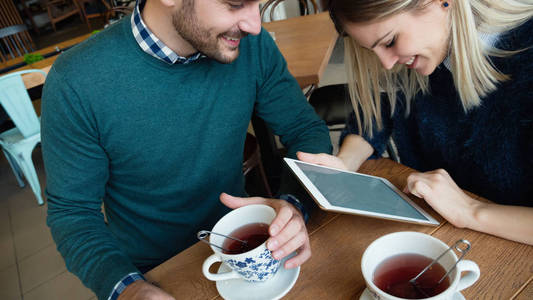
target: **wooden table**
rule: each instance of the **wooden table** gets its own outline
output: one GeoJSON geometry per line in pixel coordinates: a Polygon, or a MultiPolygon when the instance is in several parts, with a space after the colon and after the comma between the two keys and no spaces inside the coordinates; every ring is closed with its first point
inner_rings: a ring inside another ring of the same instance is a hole
{"type": "MultiPolygon", "coordinates": [[[[283,299],[358,299],[365,287],[360,266],[361,257],[367,246],[377,238],[388,233],[399,231],[414,231],[426,233],[440,239],[448,245],[463,237],[472,243],[472,248],[465,258],[475,261],[481,269],[481,277],[475,284],[461,293],[468,299],[533,299],[533,247],[465,229],[458,229],[446,222],[423,201],[414,197],[410,198],[441,222],[440,226],[434,227],[342,214],[327,213],[320,210],[314,211],[308,225],[313,257],[302,266],[297,283],[283,299]]],[[[204,278],[201,269],[203,261],[213,252],[205,243],[197,243],[157,267],[146,274],[147,279],[155,283],[179,299],[221,299],[217,292],[215,283],[204,278]]],[[[386,177],[398,188],[402,188],[411,169],[387,159],[367,161],[361,168],[361,172],[386,177]]]]}
{"type": "Polygon", "coordinates": [[[321,77],[327,65],[338,36],[334,26],[327,12],[316,14],[291,18],[284,20],[270,22],[262,24],[265,29],[274,33],[276,43],[287,62],[289,71],[296,79],[301,87],[319,83],[321,77]]]}
{"type": "MultiPolygon", "coordinates": [[[[76,37],[66,41],[44,48],[43,48],[31,53],[33,54],[38,53],[44,55],[56,51],[56,49],[63,49],[77,44],[87,39],[92,34],[90,33],[84,35],[76,37]]],[[[9,71],[8,73],[24,70],[31,69],[40,69],[47,73],[57,58],[60,54],[43,59],[32,64],[26,65],[16,69],[9,71]]],[[[44,76],[37,73],[33,73],[31,74],[27,74],[22,76],[26,87],[28,89],[44,84],[44,76]]],[[[4,62],[0,63],[0,69],[6,68],[25,61],[23,57],[17,57],[17,58],[4,62]]]]}
{"type": "MultiPolygon", "coordinates": [[[[38,53],[42,55],[53,52],[58,48],[61,49],[69,47],[79,43],[85,40],[92,34],[90,33],[84,35],[73,38],[66,41],[61,42],[35,51],[30,54],[34,54],[38,53]]],[[[13,59],[9,60],[5,62],[0,62],[0,69],[4,68],[20,63],[24,61],[24,56],[20,56],[13,59]]]]}

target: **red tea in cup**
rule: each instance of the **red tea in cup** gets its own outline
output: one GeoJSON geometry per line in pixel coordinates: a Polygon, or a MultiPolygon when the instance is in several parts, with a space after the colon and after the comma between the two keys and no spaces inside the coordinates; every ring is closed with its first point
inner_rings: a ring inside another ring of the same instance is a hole
{"type": "Polygon", "coordinates": [[[416,281],[416,285],[408,282],[420,273],[420,272],[434,260],[422,255],[409,253],[392,256],[380,263],[376,268],[373,275],[373,281],[376,286],[383,291],[396,297],[408,299],[422,299],[435,296],[446,290],[451,285],[448,276],[438,285],[438,281],[446,274],[446,270],[437,262],[420,277],[416,281]]]}
{"type": "Polygon", "coordinates": [[[240,227],[231,232],[229,236],[239,239],[247,243],[243,243],[232,239],[225,239],[222,247],[228,251],[222,251],[223,253],[228,254],[239,254],[247,252],[254,249],[264,243],[270,236],[268,232],[269,225],[264,223],[252,223],[240,227]]]}

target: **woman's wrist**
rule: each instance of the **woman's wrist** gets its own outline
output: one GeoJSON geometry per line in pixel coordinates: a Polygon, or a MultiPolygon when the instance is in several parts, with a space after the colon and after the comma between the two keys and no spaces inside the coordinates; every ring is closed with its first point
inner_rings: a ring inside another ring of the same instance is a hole
{"type": "Polygon", "coordinates": [[[345,165],[349,170],[353,171],[357,171],[363,162],[367,160],[372,154],[374,150],[370,144],[361,136],[352,134],[347,136],[344,141],[342,146],[337,156],[345,165]]]}
{"type": "Polygon", "coordinates": [[[468,213],[466,214],[465,221],[465,227],[473,230],[480,231],[480,228],[483,227],[484,214],[489,204],[470,198],[471,200],[467,209],[468,213]]]}
{"type": "Polygon", "coordinates": [[[347,170],[352,171],[357,171],[361,165],[364,161],[365,160],[362,160],[352,153],[339,153],[337,156],[343,163],[347,169],[347,170]]]}

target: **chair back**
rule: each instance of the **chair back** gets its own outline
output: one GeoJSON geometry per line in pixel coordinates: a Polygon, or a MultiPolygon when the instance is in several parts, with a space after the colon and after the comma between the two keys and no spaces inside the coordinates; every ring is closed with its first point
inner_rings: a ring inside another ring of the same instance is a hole
{"type": "Polygon", "coordinates": [[[108,12],[112,7],[112,2],[109,0],[74,0],[80,8],[81,12],[90,31],[91,27],[90,19],[102,17],[107,24],[107,18],[108,12]]]}
{"type": "Polygon", "coordinates": [[[108,10],[112,8],[111,4],[109,1],[105,0],[76,0],[78,4],[82,10],[85,16],[90,18],[93,17],[99,17],[104,15],[108,10]]]}
{"type": "Polygon", "coordinates": [[[73,0],[43,0],[43,1],[48,13],[48,17],[55,33],[57,29],[55,24],[73,15],[78,14],[81,20],[84,20],[82,12],[77,2],[73,0]]]}
{"type": "Polygon", "coordinates": [[[33,42],[27,30],[26,25],[19,24],[6,27],[0,29],[0,61],[6,61],[14,58],[34,51],[33,42]]]}
{"type": "Polygon", "coordinates": [[[21,133],[26,138],[40,132],[40,123],[32,104],[29,96],[21,76],[23,74],[35,72],[41,73],[45,76],[47,75],[43,70],[27,70],[11,73],[0,77],[0,103],[21,133]]]}
{"type": "MultiPolygon", "coordinates": [[[[264,16],[267,12],[268,10],[270,19],[270,21],[274,21],[275,19],[275,10],[284,0],[268,0],[262,7],[260,11],[260,15],[262,20],[264,20],[264,16]]],[[[300,5],[303,9],[303,15],[308,15],[312,13],[319,13],[318,12],[318,6],[315,0],[309,0],[313,8],[312,12],[309,10],[308,1],[306,0],[299,0],[300,5]]]]}
{"type": "Polygon", "coordinates": [[[135,7],[125,6],[114,6],[106,12],[105,19],[105,24],[111,24],[126,16],[131,14],[133,12],[134,8],[135,7]]]}
{"type": "Polygon", "coordinates": [[[318,88],[313,91],[309,98],[309,103],[315,110],[318,116],[323,120],[324,120],[327,126],[344,125],[348,119],[350,114],[353,110],[348,90],[347,84],[335,84],[333,85],[329,85],[318,88]]]}

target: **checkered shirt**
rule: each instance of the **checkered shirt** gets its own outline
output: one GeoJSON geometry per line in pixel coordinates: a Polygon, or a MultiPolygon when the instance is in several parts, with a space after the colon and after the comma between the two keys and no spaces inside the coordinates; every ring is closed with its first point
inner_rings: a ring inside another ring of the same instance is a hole
{"type": "Polygon", "coordinates": [[[141,14],[146,2],[145,0],[138,0],[131,16],[131,21],[132,31],[135,38],[142,50],[156,58],[170,64],[188,64],[196,61],[199,59],[207,57],[200,52],[198,52],[187,58],[179,55],[172,50],[167,46],[156,36],[151,32],[142,19],[141,14]]]}
{"type": "Polygon", "coordinates": [[[118,299],[119,296],[124,290],[128,285],[138,280],[145,280],[143,276],[139,273],[134,272],[136,273],[131,273],[127,275],[115,285],[111,294],[108,298],[108,300],[114,300],[118,299]]]}

